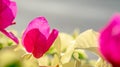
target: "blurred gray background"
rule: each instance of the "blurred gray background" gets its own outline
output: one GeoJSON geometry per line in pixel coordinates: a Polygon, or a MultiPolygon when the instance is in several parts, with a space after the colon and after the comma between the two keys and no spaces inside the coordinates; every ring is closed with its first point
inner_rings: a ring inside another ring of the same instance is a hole
{"type": "Polygon", "coordinates": [[[23,31],[29,22],[36,17],[41,16],[45,16],[49,22],[49,23],[51,26],[51,28],[56,28],[60,30],[62,32],[72,33],[76,28],[80,29],[80,31],[83,31],[88,29],[91,28],[97,31],[106,24],[109,18],[115,13],[120,11],[120,0],[15,0],[17,3],[18,8],[18,12],[15,22],[16,20],[17,24],[9,28],[13,28],[19,31],[19,32],[23,31]]]}
{"type": "MultiPolygon", "coordinates": [[[[21,34],[21,33],[26,27],[30,21],[36,17],[41,16],[45,16],[47,20],[48,20],[51,27],[51,28],[55,28],[59,29],[60,32],[64,32],[71,33],[77,28],[78,29],[80,29],[80,31],[84,31],[90,28],[95,30],[97,31],[105,25],[108,21],[111,16],[115,13],[120,11],[120,0],[15,0],[17,3],[18,8],[18,12],[15,22],[16,20],[17,24],[13,26],[10,27],[10,29],[16,29],[19,33],[17,34],[21,34]]],[[[97,57],[93,55],[89,57],[93,59],[97,58],[97,57]]]]}

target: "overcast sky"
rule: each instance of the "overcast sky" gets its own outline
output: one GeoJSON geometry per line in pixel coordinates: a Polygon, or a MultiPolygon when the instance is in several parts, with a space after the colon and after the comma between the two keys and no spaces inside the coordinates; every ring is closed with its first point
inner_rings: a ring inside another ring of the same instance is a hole
{"type": "Polygon", "coordinates": [[[74,29],[78,28],[82,31],[86,30],[90,28],[91,28],[97,31],[106,24],[109,19],[113,13],[120,12],[120,0],[14,0],[17,1],[18,11],[18,13],[16,19],[17,25],[10,27],[11,28],[16,28],[19,32],[23,31],[29,22],[36,17],[41,16],[45,16],[49,22],[52,28],[56,28],[60,30],[61,32],[65,32],[69,33],[73,32],[74,29]]]}

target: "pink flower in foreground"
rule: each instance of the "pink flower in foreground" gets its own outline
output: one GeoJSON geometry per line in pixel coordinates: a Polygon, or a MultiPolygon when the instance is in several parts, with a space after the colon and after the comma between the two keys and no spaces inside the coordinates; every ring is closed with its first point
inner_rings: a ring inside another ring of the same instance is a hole
{"type": "Polygon", "coordinates": [[[33,57],[39,58],[48,50],[57,37],[58,35],[58,31],[55,29],[54,28],[50,34],[50,29],[49,25],[47,21],[44,17],[38,17],[36,18],[30,22],[30,23],[23,34],[22,39],[23,46],[24,46],[27,51],[28,52],[33,54],[35,56],[33,57]]]}
{"type": "Polygon", "coordinates": [[[109,25],[105,27],[100,33],[99,43],[100,45],[100,50],[104,58],[108,61],[114,66],[112,67],[120,67],[120,14],[115,14],[112,19],[111,19],[109,24],[107,24],[109,25]]]}
{"type": "Polygon", "coordinates": [[[18,40],[12,33],[5,30],[8,26],[15,24],[16,23],[12,21],[15,19],[17,10],[16,3],[12,1],[8,0],[0,0],[0,31],[10,38],[18,44],[18,40]]]}

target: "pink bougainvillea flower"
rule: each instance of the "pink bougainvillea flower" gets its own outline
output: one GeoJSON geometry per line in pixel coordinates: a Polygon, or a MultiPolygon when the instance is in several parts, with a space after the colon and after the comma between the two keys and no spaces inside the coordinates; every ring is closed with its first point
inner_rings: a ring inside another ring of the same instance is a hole
{"type": "Polygon", "coordinates": [[[44,17],[38,17],[36,18],[30,22],[30,23],[23,34],[22,39],[22,43],[25,48],[27,51],[27,52],[32,53],[34,57],[39,58],[42,56],[43,56],[43,55],[50,47],[57,37],[58,35],[58,31],[55,29],[54,28],[50,34],[50,29],[49,25],[47,21],[44,17]]]}
{"type": "Polygon", "coordinates": [[[15,2],[8,0],[0,0],[0,31],[10,38],[18,44],[18,39],[11,33],[13,32],[9,32],[5,30],[8,26],[15,24],[16,23],[12,21],[15,19],[17,10],[17,7],[15,2]]]}
{"type": "Polygon", "coordinates": [[[112,67],[120,67],[120,14],[115,14],[110,21],[110,22],[100,33],[99,42],[100,46],[100,50],[104,58],[114,66],[112,67]]]}

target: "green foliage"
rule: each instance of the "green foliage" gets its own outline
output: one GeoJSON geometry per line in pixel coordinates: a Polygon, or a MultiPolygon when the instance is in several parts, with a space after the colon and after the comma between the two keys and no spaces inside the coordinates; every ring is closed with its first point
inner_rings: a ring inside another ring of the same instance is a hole
{"type": "Polygon", "coordinates": [[[13,62],[12,62],[8,64],[7,63],[5,67],[22,67],[22,66],[20,61],[15,61],[13,62]]]}
{"type": "Polygon", "coordinates": [[[0,34],[0,67],[42,67],[46,66],[59,67],[111,67],[111,64],[109,63],[101,57],[99,52],[98,49],[97,39],[99,35],[100,34],[96,32],[90,29],[91,30],[88,30],[79,34],[78,31],[75,31],[72,35],[65,33],[59,33],[59,35],[52,46],[42,57],[37,59],[32,56],[32,54],[30,54],[26,53],[26,52],[21,44],[17,45],[7,38],[2,34],[0,34]],[[96,61],[97,60],[89,60],[88,56],[85,51],[86,50],[92,52],[100,58],[96,61]]]}
{"type": "Polygon", "coordinates": [[[4,48],[3,47],[3,46],[0,42],[0,49],[4,48]]]}

